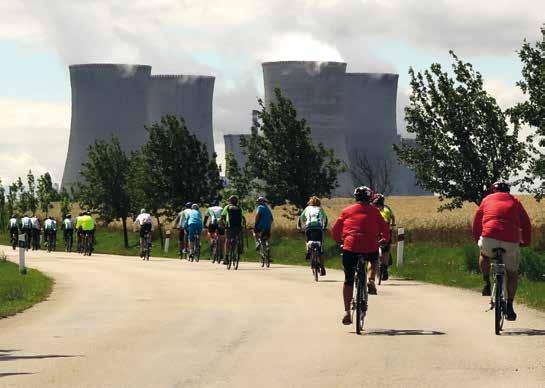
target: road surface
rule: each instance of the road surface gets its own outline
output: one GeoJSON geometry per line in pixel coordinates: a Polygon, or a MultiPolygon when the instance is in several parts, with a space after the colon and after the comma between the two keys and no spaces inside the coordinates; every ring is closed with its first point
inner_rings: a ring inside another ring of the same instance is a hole
{"type": "MultiPolygon", "coordinates": [[[[145,263],[134,257],[95,255],[91,257],[63,253],[29,252],[27,261],[29,266],[40,269],[55,278],[55,288],[50,298],[21,314],[0,321],[0,386],[39,387],[358,387],[545,387],[545,315],[519,306],[519,321],[507,324],[507,331],[500,337],[493,335],[493,313],[485,313],[487,299],[471,292],[407,281],[389,281],[379,289],[379,295],[371,298],[365,336],[356,336],[354,326],[341,325],[343,309],[341,299],[342,271],[329,271],[326,281],[314,283],[309,269],[276,265],[265,271],[254,263],[242,263],[238,272],[204,261],[193,263],[169,259],[153,259],[145,263]]],[[[16,257],[11,249],[3,248],[12,259],[16,257]]]]}

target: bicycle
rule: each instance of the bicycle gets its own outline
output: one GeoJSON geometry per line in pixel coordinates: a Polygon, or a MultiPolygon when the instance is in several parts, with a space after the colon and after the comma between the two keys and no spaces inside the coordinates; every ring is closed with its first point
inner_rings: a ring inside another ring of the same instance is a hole
{"type": "Polygon", "coordinates": [[[18,244],[18,233],[11,233],[11,241],[12,249],[15,250],[18,244]]]}
{"type": "Polygon", "coordinates": [[[46,242],[47,246],[47,252],[51,252],[56,250],[56,240],[54,232],[48,230],[46,242]]]}
{"type": "Polygon", "coordinates": [[[495,334],[499,336],[503,328],[503,326],[506,314],[506,301],[505,297],[506,293],[506,286],[505,281],[506,271],[506,267],[503,261],[503,255],[506,251],[502,248],[495,248],[492,250],[495,255],[492,259],[491,270],[494,276],[494,285],[491,294],[490,307],[489,311],[494,309],[495,325],[495,334]]]}
{"type": "Polygon", "coordinates": [[[318,281],[321,270],[321,264],[320,260],[321,252],[321,241],[310,241],[306,244],[309,248],[310,258],[310,265],[315,281],[318,281]]]}
{"type": "Polygon", "coordinates": [[[221,249],[220,245],[219,236],[215,232],[212,236],[210,248],[211,250],[211,263],[216,263],[214,262],[220,263],[221,257],[221,249]]]}
{"type": "Polygon", "coordinates": [[[146,261],[149,261],[149,259],[151,251],[151,234],[150,232],[146,232],[143,237],[142,240],[142,244],[141,248],[142,254],[142,259],[146,261]]]}
{"type": "Polygon", "coordinates": [[[193,243],[193,247],[192,250],[188,250],[188,261],[194,262],[192,261],[198,262],[200,258],[200,252],[201,248],[200,241],[200,236],[197,234],[193,243]]]}
{"type": "Polygon", "coordinates": [[[367,265],[365,255],[358,255],[358,260],[356,268],[355,281],[356,294],[352,301],[352,319],[355,311],[356,317],[356,332],[359,336],[363,330],[364,323],[368,308],[367,272],[367,265]]]}
{"type": "Polygon", "coordinates": [[[257,238],[258,243],[260,247],[259,253],[261,258],[261,266],[264,267],[269,268],[270,266],[270,245],[268,237],[264,237],[260,235],[257,238]]]}
{"type": "Polygon", "coordinates": [[[91,233],[89,232],[84,232],[83,239],[83,255],[86,256],[91,256],[93,249],[93,237],[91,233]]]}
{"type": "Polygon", "coordinates": [[[240,259],[240,235],[237,236],[228,240],[229,244],[229,248],[226,256],[227,264],[227,269],[230,270],[233,265],[234,270],[238,270],[238,267],[240,259]]]}
{"type": "Polygon", "coordinates": [[[77,239],[78,237],[77,244],[77,249],[78,253],[83,254],[84,252],[84,232],[82,231],[78,231],[77,234],[77,239]]]}

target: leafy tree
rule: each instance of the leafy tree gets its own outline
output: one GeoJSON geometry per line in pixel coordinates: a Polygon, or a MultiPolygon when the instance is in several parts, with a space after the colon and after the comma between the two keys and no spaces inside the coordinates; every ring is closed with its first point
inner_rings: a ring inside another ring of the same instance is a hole
{"type": "Polygon", "coordinates": [[[331,150],[325,148],[322,144],[314,145],[311,136],[311,130],[304,119],[298,119],[293,103],[282,95],[279,89],[275,89],[276,102],[272,103],[267,108],[261,99],[257,100],[260,107],[257,114],[257,121],[251,129],[251,136],[241,138],[241,146],[248,159],[247,166],[250,177],[254,179],[258,191],[265,193],[270,202],[274,205],[280,205],[288,201],[299,209],[304,207],[310,195],[323,196],[329,197],[333,189],[338,186],[337,179],[338,174],[344,171],[344,167],[331,150]]]}
{"type": "Polygon", "coordinates": [[[439,194],[441,200],[447,199],[451,201],[440,207],[440,210],[459,208],[465,200],[478,204],[487,194],[491,184],[500,179],[508,179],[520,169],[526,157],[525,146],[518,141],[518,129],[510,130],[506,121],[506,116],[499,107],[495,99],[484,90],[482,75],[474,70],[471,64],[463,62],[451,51],[454,60],[453,67],[454,80],[437,64],[432,64],[429,70],[416,73],[411,67],[410,72],[412,92],[410,102],[405,111],[408,132],[416,135],[416,145],[404,143],[394,146],[400,160],[407,164],[415,173],[418,184],[428,190],[439,194]]]}
{"type": "Polygon", "coordinates": [[[131,207],[130,198],[127,187],[127,181],[131,167],[129,158],[122,149],[117,138],[113,137],[110,141],[98,140],[88,148],[88,161],[82,164],[81,174],[85,180],[79,187],[79,198],[83,205],[90,208],[94,212],[98,213],[104,221],[110,222],[116,219],[121,219],[123,227],[125,249],[128,247],[127,218],[131,207]]]}
{"type": "Polygon", "coordinates": [[[523,79],[517,83],[524,94],[528,97],[527,101],[518,104],[508,111],[517,129],[522,125],[525,124],[535,128],[537,140],[532,135],[527,142],[530,146],[530,155],[532,155],[524,180],[524,188],[529,191],[534,193],[539,200],[545,195],[545,153],[542,151],[545,146],[545,26],[541,28],[541,40],[532,45],[525,40],[519,53],[519,57],[523,65],[522,73],[523,79]]]}
{"type": "Polygon", "coordinates": [[[60,207],[62,218],[66,215],[71,213],[72,208],[72,204],[71,197],[67,190],[63,187],[59,195],[60,199],[60,207]]]}
{"type": "Polygon", "coordinates": [[[0,230],[3,230],[6,224],[6,200],[5,189],[2,183],[2,181],[0,178],[0,230]]]}
{"type": "Polygon", "coordinates": [[[59,194],[53,186],[51,175],[47,172],[38,178],[37,193],[37,197],[41,211],[48,215],[49,210],[52,206],[51,202],[58,200],[59,194]]]}
{"type": "Polygon", "coordinates": [[[232,195],[236,195],[239,199],[239,204],[244,210],[248,211],[252,210],[255,205],[255,201],[249,197],[253,192],[252,180],[246,168],[241,168],[234,156],[233,153],[227,153],[225,157],[226,163],[226,176],[228,180],[228,184],[224,191],[224,197],[228,198],[232,195]]]}
{"type": "Polygon", "coordinates": [[[29,202],[27,193],[25,192],[25,188],[21,178],[19,176],[16,182],[16,191],[14,192],[18,193],[19,198],[18,199],[18,206],[19,210],[22,214],[26,213],[29,209],[29,202]]]}
{"type": "Polygon", "coordinates": [[[17,204],[17,199],[18,187],[16,182],[14,182],[8,187],[7,202],[7,208],[8,212],[10,215],[14,214],[17,204]]]}
{"type": "Polygon", "coordinates": [[[178,120],[175,116],[166,116],[150,127],[146,127],[149,133],[149,141],[142,147],[141,158],[141,171],[143,175],[140,179],[143,185],[146,201],[155,216],[165,215],[170,218],[177,213],[186,201],[204,203],[217,196],[222,187],[222,183],[219,176],[219,168],[216,162],[216,154],[210,157],[205,144],[201,143],[194,134],[190,133],[182,117],[178,120]]]}
{"type": "Polygon", "coordinates": [[[27,197],[28,205],[29,210],[34,214],[35,214],[38,207],[38,200],[36,196],[36,187],[35,178],[31,170],[30,169],[27,175],[27,184],[28,184],[26,193],[27,197]]]}

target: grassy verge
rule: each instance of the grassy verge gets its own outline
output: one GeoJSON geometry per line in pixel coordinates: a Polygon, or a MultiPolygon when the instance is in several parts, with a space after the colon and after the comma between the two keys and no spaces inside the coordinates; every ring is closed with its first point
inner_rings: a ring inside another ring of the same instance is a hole
{"type": "Polygon", "coordinates": [[[21,312],[39,302],[43,301],[50,294],[53,284],[53,280],[37,270],[29,269],[26,275],[20,275],[18,265],[4,260],[0,260],[0,319],[21,312]]]}

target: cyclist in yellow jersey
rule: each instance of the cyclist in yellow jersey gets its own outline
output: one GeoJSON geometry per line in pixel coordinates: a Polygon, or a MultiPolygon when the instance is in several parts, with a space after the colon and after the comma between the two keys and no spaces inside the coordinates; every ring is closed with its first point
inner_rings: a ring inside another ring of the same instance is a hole
{"type": "Polygon", "coordinates": [[[395,217],[393,212],[391,208],[385,204],[385,199],[384,195],[380,194],[376,194],[373,199],[373,205],[377,207],[381,215],[388,225],[390,230],[390,237],[388,241],[384,244],[381,247],[382,254],[380,259],[384,269],[382,273],[382,280],[388,280],[389,276],[388,271],[388,267],[392,264],[391,253],[390,254],[392,239],[393,232],[393,228],[395,225],[395,217]]]}
{"type": "Polygon", "coordinates": [[[92,238],[93,244],[96,243],[94,234],[95,234],[96,225],[95,222],[91,216],[90,216],[89,212],[85,211],[82,216],[78,216],[76,223],[76,230],[80,230],[84,233],[86,233],[90,234],[92,238]]]}

